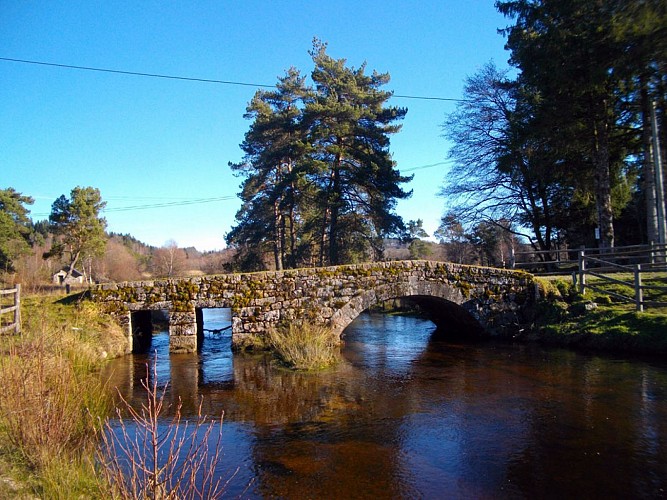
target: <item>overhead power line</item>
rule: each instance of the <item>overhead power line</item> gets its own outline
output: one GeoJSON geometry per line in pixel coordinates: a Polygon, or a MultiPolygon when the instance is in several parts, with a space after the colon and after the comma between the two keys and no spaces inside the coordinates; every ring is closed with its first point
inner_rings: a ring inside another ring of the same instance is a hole
{"type": "MultiPolygon", "coordinates": [[[[206,83],[252,87],[269,88],[276,88],[276,85],[272,85],[203,78],[153,73],[121,70],[106,68],[74,65],[12,58],[0,57],[2,61],[69,69],[97,72],[154,78],[206,83]]],[[[431,96],[422,96],[398,94],[393,94],[393,97],[397,98],[417,100],[426,100],[452,102],[466,102],[466,99],[431,96]]]]}
{"type": "Polygon", "coordinates": [[[232,200],[238,198],[235,196],[224,196],[220,197],[206,198],[187,200],[149,204],[137,205],[110,208],[106,208],[101,211],[105,212],[115,212],[130,211],[150,209],[159,208],[172,207],[201,204],[232,200]]]}
{"type": "MultiPolygon", "coordinates": [[[[238,198],[235,196],[220,196],[222,197],[217,197],[193,199],[183,199],[179,201],[174,201],[158,203],[125,206],[106,208],[102,209],[103,213],[130,211],[133,211],[151,209],[176,207],[181,206],[203,204],[216,202],[234,200],[238,198]]],[[[30,214],[34,217],[48,217],[50,213],[38,213],[36,214],[30,214]]]]}
{"type": "MultiPolygon", "coordinates": [[[[136,199],[148,200],[152,199],[157,200],[172,200],[170,201],[164,201],[157,203],[134,205],[115,207],[106,207],[101,211],[105,213],[115,212],[132,211],[193,205],[211,203],[225,201],[236,200],[238,196],[226,196],[194,199],[173,197],[168,198],[162,197],[149,197],[111,196],[105,200],[115,200],[136,199]]],[[[402,172],[408,172],[431,168],[451,163],[451,161],[445,161],[424,165],[399,170],[402,172]]],[[[48,217],[50,213],[32,213],[32,217],[48,217]]],[[[41,196],[38,198],[51,199],[51,197],[41,196]]]]}
{"type": "Polygon", "coordinates": [[[449,160],[451,161],[445,161],[414,167],[404,169],[400,169],[401,172],[409,172],[414,171],[431,168],[452,163],[453,161],[449,160]]]}
{"type": "Polygon", "coordinates": [[[253,87],[274,88],[274,85],[270,85],[230,81],[170,75],[151,73],[137,72],[104,68],[83,66],[71,65],[47,62],[0,57],[0,60],[28,64],[38,65],[70,69],[107,73],[136,76],[197,82],[204,83],[211,83],[253,87]]]}

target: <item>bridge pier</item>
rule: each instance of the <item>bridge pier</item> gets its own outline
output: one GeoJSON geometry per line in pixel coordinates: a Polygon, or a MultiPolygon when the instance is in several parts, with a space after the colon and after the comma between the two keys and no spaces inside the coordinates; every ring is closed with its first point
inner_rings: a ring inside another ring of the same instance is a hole
{"type": "Polygon", "coordinates": [[[204,323],[198,321],[198,316],[201,316],[201,308],[198,315],[196,310],[193,307],[190,311],[169,311],[169,336],[170,352],[174,353],[189,352],[196,352],[198,347],[199,341],[198,331],[202,331],[198,326],[204,323]]]}

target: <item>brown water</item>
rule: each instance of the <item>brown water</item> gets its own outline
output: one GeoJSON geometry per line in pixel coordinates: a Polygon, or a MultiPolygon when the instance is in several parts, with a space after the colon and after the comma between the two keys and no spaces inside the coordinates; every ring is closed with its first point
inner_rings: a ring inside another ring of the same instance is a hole
{"type": "MultiPolygon", "coordinates": [[[[152,349],[157,351],[157,374],[159,385],[169,384],[168,399],[182,397],[185,412],[192,415],[202,395],[206,414],[226,413],[223,434],[224,457],[219,472],[225,476],[239,468],[228,489],[230,496],[300,498],[657,498],[667,491],[667,362],[616,359],[529,346],[492,343],[452,343],[434,338],[432,323],[420,319],[364,313],[347,329],[342,363],[336,368],[320,374],[297,374],[276,367],[267,356],[231,355],[229,337],[207,336],[200,355],[168,355],[168,335],[155,335],[152,349]]],[[[139,380],[146,375],[146,363],[155,364],[155,354],[127,356],[111,363],[112,381],[129,399],[138,401],[143,396],[139,380]]],[[[205,328],[219,328],[229,323],[227,310],[206,311],[205,328]]]]}

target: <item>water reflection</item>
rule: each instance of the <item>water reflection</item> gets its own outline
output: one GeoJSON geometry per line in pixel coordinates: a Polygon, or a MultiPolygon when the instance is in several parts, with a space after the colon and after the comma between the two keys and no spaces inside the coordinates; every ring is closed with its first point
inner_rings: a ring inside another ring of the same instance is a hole
{"type": "MultiPolygon", "coordinates": [[[[168,355],[168,336],[155,336],[158,383],[170,382],[169,399],[183,398],[185,412],[193,411],[203,396],[205,414],[216,415],[225,410],[224,471],[240,467],[229,493],[238,494],[252,481],[244,496],[313,497],[538,497],[661,496],[667,482],[667,370],[665,364],[585,356],[567,351],[491,343],[448,343],[433,335],[433,324],[416,318],[362,314],[346,331],[343,363],[334,369],[316,374],[299,374],[280,369],[265,355],[231,355],[229,336],[207,335],[200,355],[168,355]]],[[[129,399],[141,400],[140,380],[146,373],[145,363],[154,363],[155,355],[121,358],[110,365],[113,381],[129,399]]],[[[204,321],[225,327],[225,311],[204,321]]]]}

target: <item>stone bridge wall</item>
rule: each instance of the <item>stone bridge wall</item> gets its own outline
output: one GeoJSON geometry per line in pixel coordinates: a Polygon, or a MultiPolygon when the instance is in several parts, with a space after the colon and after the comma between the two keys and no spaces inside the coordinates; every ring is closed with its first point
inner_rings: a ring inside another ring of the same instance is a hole
{"type": "Polygon", "coordinates": [[[354,265],[242,274],[233,274],[100,285],[92,293],[94,299],[105,303],[127,329],[130,338],[139,321],[137,311],[167,310],[169,314],[171,351],[191,351],[197,348],[198,320],[201,328],[201,308],[231,308],[233,346],[242,347],[250,336],[263,333],[282,323],[304,320],[329,326],[339,333],[364,310],[385,300],[408,296],[425,308],[437,325],[442,326],[451,320],[460,324],[471,318],[490,335],[508,334],[521,326],[523,309],[533,301],[535,294],[533,276],[523,272],[428,261],[397,261],[354,265]]]}

